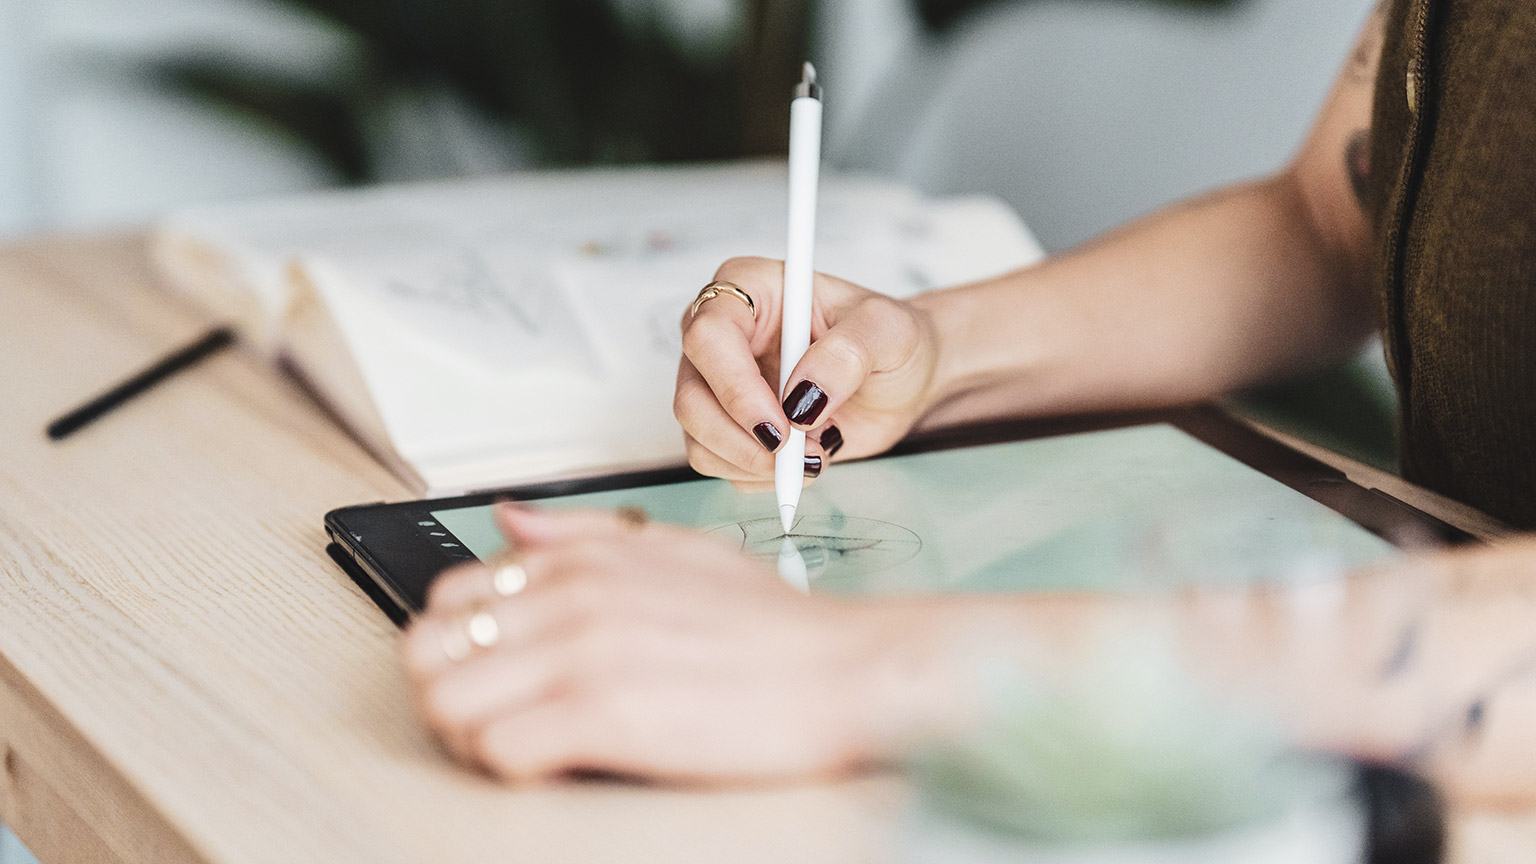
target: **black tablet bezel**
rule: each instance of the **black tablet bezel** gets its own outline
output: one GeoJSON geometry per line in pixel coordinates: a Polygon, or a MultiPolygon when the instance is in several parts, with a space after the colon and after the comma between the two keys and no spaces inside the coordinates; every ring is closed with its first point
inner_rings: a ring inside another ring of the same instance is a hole
{"type": "MultiPolygon", "coordinates": [[[[909,438],[879,458],[1154,423],[1167,423],[1335,511],[1388,541],[1401,542],[1406,538],[1457,545],[1475,540],[1471,535],[1375,489],[1359,486],[1339,471],[1241,423],[1213,405],[1187,408],[997,423],[941,430],[909,438]]],[[[525,485],[448,498],[359,505],[332,510],[324,519],[330,541],[329,554],[390,618],[400,625],[420,608],[426,584],[443,569],[473,558],[446,528],[437,524],[432,511],[489,504],[501,500],[529,501],[553,497],[698,480],[701,476],[683,467],[525,485]]]]}

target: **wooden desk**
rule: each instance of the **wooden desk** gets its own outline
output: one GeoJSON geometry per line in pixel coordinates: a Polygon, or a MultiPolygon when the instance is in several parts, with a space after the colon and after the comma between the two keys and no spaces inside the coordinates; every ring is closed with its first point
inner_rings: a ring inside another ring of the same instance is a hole
{"type": "MultiPolygon", "coordinates": [[[[0,654],[0,815],[45,862],[185,862],[730,861],[844,862],[882,859],[904,791],[891,777],[828,785],[705,794],[594,784],[509,791],[455,769],[436,753],[411,716],[395,653],[395,630],[324,555],[321,516],[337,504],[405,497],[406,491],[283,378],[249,355],[227,353],[58,445],[46,442],[41,429],[55,414],[199,332],[208,322],[157,289],[139,236],[41,241],[0,250],[0,654]]],[[[1330,458],[1349,472],[1478,533],[1496,533],[1499,526],[1356,465],[1330,458]]],[[[1488,838],[1536,838],[1523,822],[1479,815],[1468,819],[1474,861],[1488,838]]]]}

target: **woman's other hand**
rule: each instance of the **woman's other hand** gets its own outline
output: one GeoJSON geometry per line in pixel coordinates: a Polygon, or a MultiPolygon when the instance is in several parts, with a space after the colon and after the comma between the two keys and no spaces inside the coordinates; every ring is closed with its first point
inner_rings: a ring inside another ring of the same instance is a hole
{"type": "Polygon", "coordinates": [[[690,464],[700,473],[725,478],[746,492],[772,489],[774,457],[791,425],[807,431],[806,475],[813,480],[833,457],[854,458],[882,452],[902,438],[928,407],[937,354],[932,326],[916,307],[830,276],[816,274],[810,348],[790,375],[784,400],[778,394],[783,262],[744,257],[725,262],[714,279],[735,284],[755,300],[756,317],[742,301],[725,294],[704,303],[692,317],[685,313],[674,411],[684,431],[690,464]]]}
{"type": "Polygon", "coordinates": [[[883,758],[923,704],[935,704],[920,653],[925,629],[911,606],[849,603],[801,594],[781,582],[773,571],[702,535],[663,525],[636,527],[606,512],[555,513],[503,507],[495,515],[526,571],[526,587],[509,597],[497,594],[490,569],[480,565],[451,570],[433,584],[427,608],[406,633],[403,650],[422,718],[457,758],[507,780],[534,781],[582,770],[690,781],[761,779],[836,774],[883,758]],[[480,621],[480,647],[466,652],[469,620],[481,614],[494,620],[494,638],[486,638],[487,621],[480,621]]]}

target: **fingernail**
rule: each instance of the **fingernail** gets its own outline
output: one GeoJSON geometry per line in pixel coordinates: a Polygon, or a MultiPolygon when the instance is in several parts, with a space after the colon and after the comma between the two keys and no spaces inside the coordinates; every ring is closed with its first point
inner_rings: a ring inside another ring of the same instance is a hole
{"type": "Polygon", "coordinates": [[[774,453],[783,439],[782,435],[772,423],[764,422],[755,426],[752,431],[754,435],[764,448],[770,453],[774,453]]]}
{"type": "Polygon", "coordinates": [[[819,456],[806,456],[804,460],[804,475],[809,478],[814,478],[818,477],[822,470],[822,458],[819,456]]]}
{"type": "Polygon", "coordinates": [[[813,425],[826,406],[828,400],[826,395],[820,387],[809,381],[801,381],[791,391],[784,401],[783,408],[792,423],[803,426],[813,425]]]}
{"type": "Polygon", "coordinates": [[[842,434],[836,426],[828,426],[821,435],[820,442],[828,457],[834,456],[843,445],[844,441],[842,434]]]}

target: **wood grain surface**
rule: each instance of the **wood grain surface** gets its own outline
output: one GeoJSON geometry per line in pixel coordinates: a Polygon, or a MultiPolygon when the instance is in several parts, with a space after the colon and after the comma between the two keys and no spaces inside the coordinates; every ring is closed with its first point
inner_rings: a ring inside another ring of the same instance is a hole
{"type": "MultiPolygon", "coordinates": [[[[42,429],[56,415],[199,334],[212,322],[162,291],[150,271],[142,235],[40,240],[0,250],[0,745],[0,817],[47,862],[478,862],[482,861],[845,862],[889,859],[906,793],[895,779],[708,793],[592,783],[509,790],[450,766],[423,735],[409,710],[391,625],[325,556],[321,517],[337,505],[406,498],[406,491],[295,387],[257,356],[228,351],[60,443],[49,443],[42,429]]],[[[1536,824],[1524,813],[1459,813],[1457,861],[1524,861],[1536,840],[1536,824]]],[[[1352,461],[1301,445],[1352,476],[1484,537],[1502,533],[1499,524],[1352,461]]]]}

